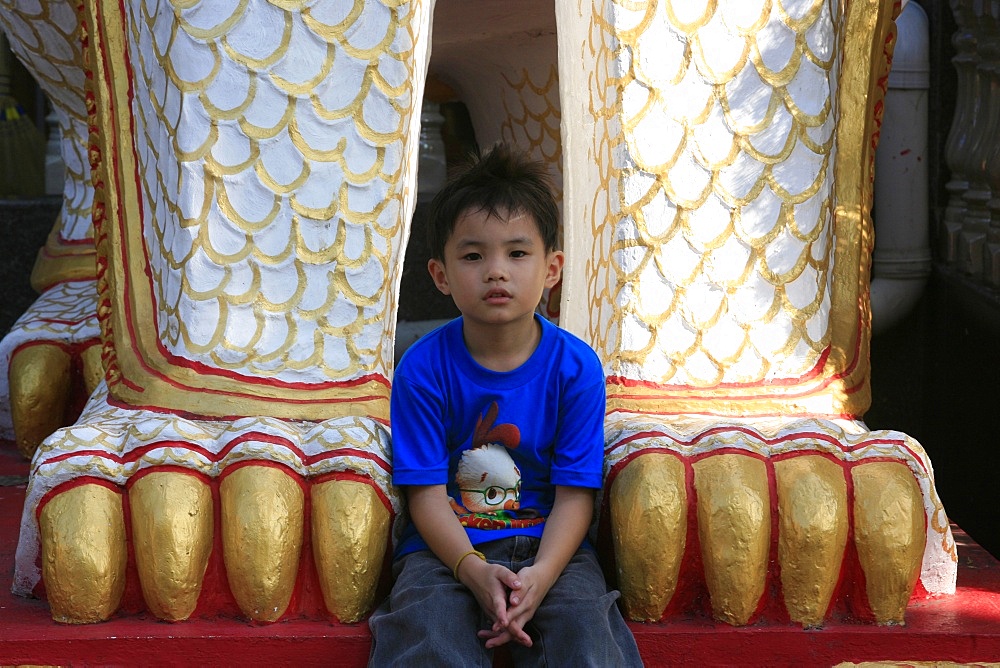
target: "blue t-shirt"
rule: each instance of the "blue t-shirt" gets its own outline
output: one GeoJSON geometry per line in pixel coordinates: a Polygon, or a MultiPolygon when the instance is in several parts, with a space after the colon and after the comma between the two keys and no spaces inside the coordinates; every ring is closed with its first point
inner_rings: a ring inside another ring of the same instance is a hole
{"type": "MultiPolygon", "coordinates": [[[[554,501],[555,485],[598,489],[602,485],[605,405],[605,378],[597,354],[583,341],[536,315],[542,333],[538,346],[527,361],[514,371],[498,372],[484,368],[473,359],[465,346],[461,317],[422,337],[405,353],[394,376],[391,398],[393,481],[396,485],[446,485],[453,509],[465,528],[473,545],[514,535],[540,536],[554,501]]],[[[427,547],[411,523],[406,527],[396,551],[397,556],[427,547]]]]}

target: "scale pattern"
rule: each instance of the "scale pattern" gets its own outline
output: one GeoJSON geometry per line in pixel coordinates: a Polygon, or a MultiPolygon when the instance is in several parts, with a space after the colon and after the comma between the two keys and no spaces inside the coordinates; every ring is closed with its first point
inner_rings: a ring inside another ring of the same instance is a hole
{"type": "Polygon", "coordinates": [[[390,374],[394,302],[408,192],[405,175],[413,171],[407,131],[415,108],[412,15],[420,12],[420,2],[274,3],[257,0],[169,3],[152,0],[127,6],[128,55],[135,68],[135,138],[143,208],[143,237],[150,264],[149,298],[155,303],[158,337],[173,355],[248,377],[312,383],[352,379],[367,374],[390,374]]]}
{"type": "MultiPolygon", "coordinates": [[[[505,86],[502,90],[504,118],[500,126],[500,135],[503,141],[522,149],[547,166],[553,182],[555,197],[561,208],[563,175],[560,127],[561,118],[559,97],[558,72],[554,63],[545,68],[535,68],[534,72],[525,68],[515,75],[503,75],[505,86]]],[[[539,309],[545,316],[554,321],[558,321],[561,293],[561,284],[544,292],[539,309]]]]}
{"type": "Polygon", "coordinates": [[[66,166],[62,211],[54,233],[61,242],[92,242],[91,212],[93,192],[87,146],[88,134],[82,51],[77,14],[71,3],[57,0],[0,0],[0,26],[8,37],[12,50],[31,73],[53,106],[61,133],[61,153],[66,166]]]}
{"type": "Polygon", "coordinates": [[[592,148],[603,181],[593,201],[595,231],[588,290],[594,310],[589,336],[609,364],[609,375],[659,384],[700,388],[801,378],[817,367],[829,345],[833,235],[832,191],[838,62],[835,55],[840,23],[836,4],[820,0],[671,0],[628,1],[607,3],[608,21],[594,21],[589,44],[600,65],[590,77],[591,110],[599,126],[592,148]]]}

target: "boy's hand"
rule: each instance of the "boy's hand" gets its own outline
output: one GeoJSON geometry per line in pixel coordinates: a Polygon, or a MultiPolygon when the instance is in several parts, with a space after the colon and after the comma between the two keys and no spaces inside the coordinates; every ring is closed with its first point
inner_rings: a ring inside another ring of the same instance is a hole
{"type": "Polygon", "coordinates": [[[552,510],[546,522],[538,552],[532,565],[521,569],[517,574],[521,587],[511,588],[505,623],[496,618],[492,629],[479,632],[479,637],[486,639],[486,648],[494,648],[513,640],[527,647],[533,643],[523,628],[534,616],[539,606],[583,541],[592,516],[595,491],[591,489],[561,486],[557,486],[552,510]]]}
{"type": "Polygon", "coordinates": [[[486,647],[492,649],[513,640],[527,647],[532,647],[532,639],[523,629],[534,616],[539,606],[558,577],[560,573],[537,563],[535,565],[523,568],[517,574],[521,587],[512,588],[508,595],[507,624],[500,624],[498,620],[490,630],[484,630],[479,633],[480,638],[486,639],[486,647]]]}
{"type": "MultiPolygon", "coordinates": [[[[509,623],[509,615],[507,597],[509,591],[512,595],[521,590],[523,584],[519,576],[501,565],[488,563],[479,559],[464,559],[458,571],[459,579],[474,595],[481,608],[494,623],[494,628],[505,628],[509,623]]],[[[491,647],[488,642],[486,647],[491,647]]]]}

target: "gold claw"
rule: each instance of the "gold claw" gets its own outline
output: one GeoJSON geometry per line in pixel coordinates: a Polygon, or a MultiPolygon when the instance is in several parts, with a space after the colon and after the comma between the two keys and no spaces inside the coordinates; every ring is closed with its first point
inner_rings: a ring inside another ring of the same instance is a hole
{"type": "Polygon", "coordinates": [[[118,609],[125,586],[126,544],[121,495],[101,485],[88,484],[72,488],[55,496],[43,508],[40,518],[43,578],[52,616],[55,621],[67,623],[91,623],[107,620],[118,609]]]}
{"type": "Polygon", "coordinates": [[[212,495],[208,485],[194,476],[181,473],[153,472],[139,479],[129,490],[133,542],[140,581],[147,606],[157,617],[170,621],[186,620],[196,607],[212,546],[214,517],[212,495]]]}
{"type": "Polygon", "coordinates": [[[637,621],[659,621],[675,592],[686,541],[687,521],[687,499],[685,467],[678,457],[664,453],[648,453],[627,464],[615,479],[611,489],[610,506],[613,541],[623,606],[628,617],[637,621]]]}
{"type": "Polygon", "coordinates": [[[14,354],[9,370],[11,412],[17,447],[25,457],[31,458],[40,443],[55,430],[65,425],[65,415],[71,384],[72,357],[64,347],[50,344],[37,344],[18,349],[14,354]]]}
{"type": "Polygon", "coordinates": [[[340,621],[348,623],[358,621],[372,608],[389,536],[390,513],[372,487],[366,483],[348,480],[332,480],[314,485],[311,491],[313,548],[326,608],[340,621]]]}
{"type": "Polygon", "coordinates": [[[771,509],[766,464],[761,460],[738,454],[721,454],[707,457],[694,464],[694,479],[697,496],[698,527],[707,584],[715,617],[732,625],[745,625],[757,608],[765,587],[769,556],[771,509]]]}
{"type": "Polygon", "coordinates": [[[925,543],[925,518],[920,490],[912,473],[904,464],[896,462],[873,462],[853,467],[855,541],[860,562],[865,574],[866,590],[871,608],[878,624],[904,624],[904,612],[919,575],[925,543]]]}
{"type": "Polygon", "coordinates": [[[821,456],[805,455],[775,462],[779,523],[778,550],[783,597],[791,620],[807,627],[820,625],[824,619],[839,577],[848,534],[848,513],[845,471],[840,465],[821,456]]]}
{"type": "Polygon", "coordinates": [[[237,469],[222,480],[220,493],[224,560],[230,587],[239,607],[252,620],[270,622],[281,618],[288,606],[298,574],[303,534],[304,494],[301,487],[291,476],[275,467],[254,465],[237,469]]]}
{"type": "Polygon", "coordinates": [[[104,377],[104,370],[101,355],[101,346],[96,343],[82,350],[81,357],[84,386],[88,396],[92,395],[94,391],[104,377]]]}

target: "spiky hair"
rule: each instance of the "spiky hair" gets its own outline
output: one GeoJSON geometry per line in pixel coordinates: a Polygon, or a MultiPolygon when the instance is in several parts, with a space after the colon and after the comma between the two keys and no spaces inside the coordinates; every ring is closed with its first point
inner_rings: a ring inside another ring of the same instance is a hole
{"type": "Polygon", "coordinates": [[[481,156],[473,156],[470,165],[448,182],[431,203],[429,214],[429,247],[433,258],[443,260],[444,247],[453,232],[457,219],[466,211],[486,211],[490,216],[497,217],[523,212],[530,215],[535,221],[547,252],[556,248],[558,232],[558,212],[547,167],[541,162],[533,159],[523,152],[500,141],[481,156]]]}

